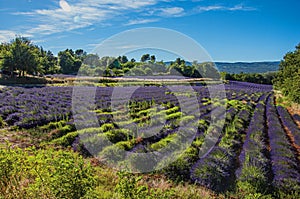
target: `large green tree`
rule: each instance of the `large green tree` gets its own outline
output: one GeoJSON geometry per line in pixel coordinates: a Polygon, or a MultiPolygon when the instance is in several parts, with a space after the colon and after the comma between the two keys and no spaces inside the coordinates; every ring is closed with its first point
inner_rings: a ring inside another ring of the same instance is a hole
{"type": "Polygon", "coordinates": [[[41,48],[39,48],[39,52],[37,52],[38,56],[38,69],[39,73],[44,74],[53,74],[58,73],[60,68],[59,69],[57,57],[50,51],[48,50],[49,51],[44,50],[41,46],[41,48]]]}
{"type": "Polygon", "coordinates": [[[276,88],[281,90],[285,96],[289,97],[292,101],[294,101],[298,103],[300,103],[300,45],[299,43],[297,47],[296,45],[296,49],[294,52],[290,52],[285,55],[283,60],[281,61],[278,74],[275,80],[274,79],[274,84],[276,88]]]}
{"type": "Polygon", "coordinates": [[[21,76],[25,76],[26,72],[28,74],[37,74],[41,68],[37,66],[39,66],[39,47],[35,46],[30,40],[24,37],[17,37],[9,43],[1,45],[1,66],[3,70],[6,70],[12,73],[14,72],[18,72],[20,77],[21,76]]]}
{"type": "Polygon", "coordinates": [[[64,51],[60,51],[58,54],[58,56],[59,64],[61,68],[61,72],[64,74],[77,74],[78,71],[82,64],[82,62],[80,58],[78,56],[78,50],[76,55],[72,49],[67,49],[64,51]]]}

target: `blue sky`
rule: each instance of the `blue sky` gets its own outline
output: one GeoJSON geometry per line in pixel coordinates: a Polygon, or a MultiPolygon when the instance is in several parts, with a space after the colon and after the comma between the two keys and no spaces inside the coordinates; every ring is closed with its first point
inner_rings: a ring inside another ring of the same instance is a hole
{"type": "MultiPolygon", "coordinates": [[[[246,61],[281,60],[284,54],[289,51],[293,51],[295,46],[300,42],[300,0],[294,0],[189,0],[70,0],[0,0],[0,42],[8,42],[17,35],[29,37],[36,44],[56,53],[67,48],[77,49],[81,48],[91,53],[95,47],[104,40],[114,35],[127,30],[146,27],[156,27],[174,30],[186,35],[202,45],[214,61],[246,61]]],[[[151,38],[151,34],[140,39],[148,40],[160,38],[151,38]]],[[[170,48],[179,48],[180,46],[171,43],[170,48]]]]}

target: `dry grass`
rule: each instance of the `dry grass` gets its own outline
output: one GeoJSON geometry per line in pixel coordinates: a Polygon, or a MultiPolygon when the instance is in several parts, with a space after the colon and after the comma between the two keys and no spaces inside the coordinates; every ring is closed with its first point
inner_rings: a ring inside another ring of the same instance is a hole
{"type": "Polygon", "coordinates": [[[28,133],[20,131],[8,131],[10,130],[3,128],[5,129],[0,129],[0,148],[4,148],[8,145],[6,144],[10,144],[12,148],[16,148],[17,147],[22,148],[26,148],[32,146],[33,146],[32,141],[32,140],[28,134],[28,133]]]}

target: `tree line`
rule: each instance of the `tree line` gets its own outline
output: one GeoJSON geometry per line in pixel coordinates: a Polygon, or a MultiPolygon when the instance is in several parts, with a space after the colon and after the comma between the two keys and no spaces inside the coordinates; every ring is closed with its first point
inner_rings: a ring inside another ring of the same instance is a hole
{"type": "Polygon", "coordinates": [[[221,72],[221,77],[223,80],[227,80],[238,81],[255,83],[262,84],[273,84],[273,82],[277,75],[277,72],[258,73],[244,73],[234,74],[225,72],[221,72]]]}
{"type": "Polygon", "coordinates": [[[112,57],[108,56],[100,57],[96,54],[89,54],[81,49],[74,50],[68,49],[59,52],[56,57],[50,50],[44,50],[41,46],[34,45],[32,41],[24,37],[17,37],[8,43],[2,43],[0,46],[0,69],[10,76],[20,76],[33,75],[33,76],[49,74],[73,74],[88,75],[112,77],[128,75],[132,76],[136,75],[138,76],[163,74],[172,75],[182,75],[187,77],[202,78],[200,77],[216,78],[220,77],[218,72],[214,64],[209,62],[205,63],[197,63],[196,61],[189,65],[187,64],[185,60],[178,58],[169,64],[167,64],[162,61],[157,61],[155,55],[145,54],[141,56],[140,61],[137,61],[133,58],[129,60],[126,56],[112,57]]]}

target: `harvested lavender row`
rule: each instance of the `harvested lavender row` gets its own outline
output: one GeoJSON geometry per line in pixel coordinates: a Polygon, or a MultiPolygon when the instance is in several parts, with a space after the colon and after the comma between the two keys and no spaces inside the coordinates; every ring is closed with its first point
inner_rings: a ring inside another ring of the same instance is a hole
{"type": "Polygon", "coordinates": [[[273,184],[276,188],[279,188],[288,191],[292,191],[299,190],[300,186],[300,173],[299,162],[296,158],[293,149],[281,124],[274,104],[274,98],[272,97],[268,99],[266,111],[267,115],[268,129],[268,133],[270,140],[270,150],[272,165],[272,170],[274,175],[273,184]]]}

